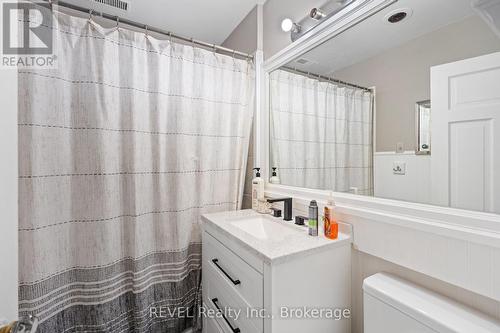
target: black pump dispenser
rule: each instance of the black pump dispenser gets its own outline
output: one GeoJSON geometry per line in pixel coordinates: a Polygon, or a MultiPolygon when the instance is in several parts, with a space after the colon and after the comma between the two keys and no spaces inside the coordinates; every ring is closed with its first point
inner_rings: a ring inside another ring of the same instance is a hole
{"type": "Polygon", "coordinates": [[[256,175],[256,177],[261,177],[260,170],[262,168],[253,168],[253,170],[257,170],[256,175]]]}

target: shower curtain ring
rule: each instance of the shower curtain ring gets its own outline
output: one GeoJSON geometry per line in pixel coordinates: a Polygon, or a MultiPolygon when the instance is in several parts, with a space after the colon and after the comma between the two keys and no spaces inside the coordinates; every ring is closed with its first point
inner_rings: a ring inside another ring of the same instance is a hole
{"type": "Polygon", "coordinates": [[[92,19],[93,9],[89,9],[89,21],[92,22],[92,19]]]}
{"type": "Polygon", "coordinates": [[[194,38],[191,38],[190,40],[192,48],[195,48],[194,38]]]}
{"type": "Polygon", "coordinates": [[[232,53],[232,58],[235,59],[235,52],[237,51],[233,50],[232,53]]]}
{"type": "Polygon", "coordinates": [[[120,18],[117,16],[116,17],[116,29],[119,29],[120,18]]]}
{"type": "Polygon", "coordinates": [[[148,25],[145,25],[145,34],[147,38],[148,35],[148,25]]]}
{"type": "Polygon", "coordinates": [[[172,43],[172,32],[169,32],[168,34],[169,38],[169,42],[172,43]]]}

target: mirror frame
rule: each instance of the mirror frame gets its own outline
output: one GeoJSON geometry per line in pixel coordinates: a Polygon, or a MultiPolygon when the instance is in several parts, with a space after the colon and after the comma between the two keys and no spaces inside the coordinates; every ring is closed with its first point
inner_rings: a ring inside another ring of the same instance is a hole
{"type": "Polygon", "coordinates": [[[255,59],[256,73],[256,110],[254,120],[254,140],[255,145],[254,150],[255,165],[261,167],[261,174],[265,181],[265,194],[272,196],[292,196],[297,203],[302,203],[315,198],[320,204],[326,203],[332,193],[338,208],[339,212],[386,222],[394,220],[397,224],[401,223],[401,219],[411,219],[418,224],[424,220],[441,221],[471,228],[481,224],[485,229],[495,230],[500,233],[500,215],[486,212],[472,211],[448,207],[357,195],[353,194],[296,187],[269,183],[270,172],[269,168],[270,156],[269,88],[270,73],[275,70],[375,14],[399,0],[357,0],[349,6],[335,15],[319,24],[303,36],[268,59],[264,60],[263,51],[257,51],[255,59]]]}

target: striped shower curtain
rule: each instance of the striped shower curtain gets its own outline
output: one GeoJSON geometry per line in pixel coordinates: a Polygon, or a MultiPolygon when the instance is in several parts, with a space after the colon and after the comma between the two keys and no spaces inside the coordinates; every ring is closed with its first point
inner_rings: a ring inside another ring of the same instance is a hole
{"type": "Polygon", "coordinates": [[[57,13],[54,17],[54,30],[56,62],[54,69],[23,70],[19,72],[19,165],[20,313],[39,316],[39,333],[74,332],[181,332],[193,322],[186,310],[191,311],[197,300],[201,262],[200,213],[237,209],[240,205],[252,111],[254,69],[251,63],[198,48],[156,39],[143,33],[118,28],[106,29],[89,20],[57,13]]]}
{"type": "Polygon", "coordinates": [[[283,70],[276,70],[270,74],[271,142],[271,166],[278,168],[281,183],[285,185],[343,192],[353,192],[366,195],[373,195],[373,142],[372,138],[373,116],[373,93],[355,88],[340,86],[331,82],[326,82],[283,70]]]}

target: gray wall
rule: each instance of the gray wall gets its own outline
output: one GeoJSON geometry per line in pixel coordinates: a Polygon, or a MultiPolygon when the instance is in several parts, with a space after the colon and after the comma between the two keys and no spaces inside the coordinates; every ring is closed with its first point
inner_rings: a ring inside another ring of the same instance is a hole
{"type": "Polygon", "coordinates": [[[251,54],[257,50],[258,44],[258,27],[257,6],[255,6],[235,29],[228,37],[223,43],[222,46],[226,47],[251,54]]]}
{"type": "Polygon", "coordinates": [[[385,52],[371,59],[336,72],[334,76],[343,80],[369,87],[376,86],[376,151],[394,151],[398,142],[404,143],[405,150],[415,150],[415,102],[430,99],[430,67],[436,65],[447,63],[490,53],[500,51],[500,40],[479,17],[474,16],[460,22],[452,24],[426,35],[413,40],[399,47],[385,52]]]}
{"type": "MultiPolygon", "coordinates": [[[[259,49],[258,23],[259,19],[259,6],[255,6],[252,10],[233,31],[224,42],[222,46],[251,54],[255,53],[255,51],[259,49]]],[[[251,208],[251,181],[253,177],[253,168],[255,163],[254,150],[254,126],[252,126],[250,140],[247,163],[242,208],[245,209],[251,208]]]]}

